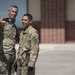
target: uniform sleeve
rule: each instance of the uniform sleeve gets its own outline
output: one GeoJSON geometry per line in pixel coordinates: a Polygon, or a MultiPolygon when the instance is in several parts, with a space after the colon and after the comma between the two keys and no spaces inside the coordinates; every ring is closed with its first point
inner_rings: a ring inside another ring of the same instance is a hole
{"type": "Polygon", "coordinates": [[[19,43],[19,33],[17,28],[16,33],[16,42],[19,43]]]}
{"type": "Polygon", "coordinates": [[[31,45],[30,56],[28,66],[30,67],[34,67],[39,53],[39,42],[38,33],[34,33],[32,34],[30,40],[31,38],[31,45]]]}
{"type": "Polygon", "coordinates": [[[4,44],[3,43],[4,34],[3,33],[3,27],[1,23],[0,25],[0,45],[4,44]]]}
{"type": "Polygon", "coordinates": [[[17,27],[16,26],[15,24],[14,26],[16,30],[16,34],[15,39],[16,39],[16,43],[19,43],[19,32],[17,27]]]}
{"type": "Polygon", "coordinates": [[[22,47],[21,43],[24,41],[22,40],[23,35],[22,35],[22,32],[20,33],[19,38],[20,41],[19,41],[19,49],[18,48],[17,57],[19,58],[20,55],[22,55],[20,54],[21,48],[22,47]],[[21,47],[20,47],[21,46],[21,47]]]}

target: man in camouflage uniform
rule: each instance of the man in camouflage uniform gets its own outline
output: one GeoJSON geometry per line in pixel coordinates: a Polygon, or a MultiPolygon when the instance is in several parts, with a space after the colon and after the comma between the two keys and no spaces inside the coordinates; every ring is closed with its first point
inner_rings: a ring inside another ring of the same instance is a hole
{"type": "Polygon", "coordinates": [[[9,8],[8,12],[8,16],[6,17],[1,18],[0,21],[0,75],[15,75],[13,74],[14,72],[14,67],[12,66],[15,60],[16,53],[15,50],[15,45],[17,34],[17,30],[13,20],[13,18],[14,20],[18,13],[18,7],[14,5],[13,5],[9,8]]]}
{"type": "Polygon", "coordinates": [[[33,19],[31,14],[24,14],[22,18],[22,23],[24,27],[24,29],[21,33],[20,35],[19,46],[18,56],[17,60],[18,66],[17,71],[17,75],[34,75],[35,73],[35,65],[39,52],[39,44],[38,31],[31,26],[32,22],[32,18],[33,19]]]}

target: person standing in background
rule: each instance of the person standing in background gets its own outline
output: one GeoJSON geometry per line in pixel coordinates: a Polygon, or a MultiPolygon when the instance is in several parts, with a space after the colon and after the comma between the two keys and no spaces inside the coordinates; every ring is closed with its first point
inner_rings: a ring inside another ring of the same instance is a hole
{"type": "Polygon", "coordinates": [[[15,49],[16,39],[18,42],[19,36],[18,31],[16,26],[15,23],[15,19],[18,14],[18,7],[15,5],[11,5],[9,9],[8,10],[8,15],[6,17],[0,18],[0,75],[14,75],[14,66],[12,66],[16,58],[16,53],[15,49]]]}
{"type": "Polygon", "coordinates": [[[17,56],[18,54],[17,63],[18,67],[17,68],[17,75],[35,75],[35,67],[36,61],[38,57],[39,51],[39,36],[38,31],[34,28],[32,26],[32,22],[33,18],[31,14],[24,14],[22,18],[22,23],[24,27],[24,30],[20,33],[19,48],[18,52],[17,56]]]}

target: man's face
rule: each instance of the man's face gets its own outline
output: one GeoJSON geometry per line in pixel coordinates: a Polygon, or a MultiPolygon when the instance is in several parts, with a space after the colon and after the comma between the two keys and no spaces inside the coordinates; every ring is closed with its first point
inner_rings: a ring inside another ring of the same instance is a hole
{"type": "Polygon", "coordinates": [[[31,26],[32,20],[28,20],[30,19],[26,16],[23,16],[22,19],[22,23],[24,27],[28,27],[30,24],[31,26]]]}
{"type": "Polygon", "coordinates": [[[11,18],[15,18],[16,17],[18,13],[18,9],[13,7],[11,7],[8,11],[8,16],[11,18]]]}

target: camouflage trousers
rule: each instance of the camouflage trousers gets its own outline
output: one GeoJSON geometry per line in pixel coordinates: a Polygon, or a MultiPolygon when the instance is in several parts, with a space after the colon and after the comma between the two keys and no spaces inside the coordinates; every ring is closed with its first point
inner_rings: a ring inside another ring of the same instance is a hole
{"type": "Polygon", "coordinates": [[[12,67],[13,64],[15,59],[15,55],[13,54],[8,54],[0,53],[0,75],[14,75],[14,67],[12,67]]]}
{"type": "Polygon", "coordinates": [[[28,72],[28,68],[29,56],[28,52],[26,53],[25,53],[20,57],[22,58],[17,60],[17,66],[18,64],[17,69],[17,75],[35,75],[35,67],[33,71],[28,72]]]}

